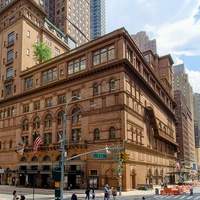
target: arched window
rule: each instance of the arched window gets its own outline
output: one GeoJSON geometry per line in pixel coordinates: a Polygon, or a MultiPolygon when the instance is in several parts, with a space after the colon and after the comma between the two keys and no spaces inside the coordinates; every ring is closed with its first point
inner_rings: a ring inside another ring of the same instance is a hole
{"type": "Polygon", "coordinates": [[[115,58],[114,50],[114,46],[110,46],[108,49],[108,60],[111,60],[115,58]]]}
{"type": "Polygon", "coordinates": [[[36,116],[33,121],[33,128],[35,129],[39,129],[40,127],[40,118],[37,116],[36,116]]]}
{"type": "Polygon", "coordinates": [[[43,75],[43,83],[47,83],[47,72],[44,72],[43,75]]]}
{"type": "Polygon", "coordinates": [[[73,110],[72,113],[72,123],[80,122],[81,120],[81,112],[79,108],[77,108],[73,110]]]}
{"type": "Polygon", "coordinates": [[[22,124],[22,130],[24,131],[28,131],[29,125],[29,120],[28,119],[24,119],[23,123],[22,124]]]}
{"type": "Polygon", "coordinates": [[[56,80],[57,78],[57,68],[54,68],[53,71],[53,80],[56,80]]]}
{"type": "Polygon", "coordinates": [[[99,140],[100,138],[100,130],[99,129],[95,129],[94,132],[94,140],[99,140]]]}
{"type": "Polygon", "coordinates": [[[93,58],[93,65],[98,65],[99,63],[99,52],[95,52],[93,58]]]}
{"type": "Polygon", "coordinates": [[[80,66],[80,70],[82,70],[86,69],[86,61],[85,57],[82,57],[81,60],[80,66]]]}
{"type": "Polygon", "coordinates": [[[74,72],[78,72],[79,70],[79,60],[77,58],[74,62],[74,72]]]}
{"type": "Polygon", "coordinates": [[[68,74],[73,74],[73,62],[70,62],[68,65],[68,74]]]}
{"type": "Polygon", "coordinates": [[[107,52],[105,48],[101,50],[101,63],[108,61],[107,60],[107,52]]]}
{"type": "Polygon", "coordinates": [[[47,76],[47,80],[48,82],[52,80],[52,70],[48,70],[47,74],[48,72],[47,76]]]}
{"type": "Polygon", "coordinates": [[[45,128],[52,127],[52,115],[51,114],[47,114],[45,117],[45,128]]]}
{"type": "Polygon", "coordinates": [[[115,139],[116,135],[115,137],[115,131],[116,133],[115,127],[110,127],[109,131],[109,135],[110,139],[115,139]]]}
{"type": "Polygon", "coordinates": [[[97,95],[98,93],[98,84],[96,82],[93,87],[93,95],[97,95]]]}
{"type": "Polygon", "coordinates": [[[27,161],[26,157],[22,157],[20,161],[23,162],[27,162],[27,161]]]}
{"type": "Polygon", "coordinates": [[[113,79],[111,79],[109,84],[110,86],[110,91],[114,91],[115,89],[115,80],[113,79]]]}
{"type": "Polygon", "coordinates": [[[38,161],[38,157],[34,156],[31,160],[31,161],[36,162],[38,161]]]}
{"type": "Polygon", "coordinates": [[[45,156],[43,160],[44,161],[51,161],[51,160],[50,156],[45,156]]]}
{"type": "Polygon", "coordinates": [[[64,111],[60,111],[57,116],[57,125],[62,125],[63,117],[65,112],[64,111]]]}

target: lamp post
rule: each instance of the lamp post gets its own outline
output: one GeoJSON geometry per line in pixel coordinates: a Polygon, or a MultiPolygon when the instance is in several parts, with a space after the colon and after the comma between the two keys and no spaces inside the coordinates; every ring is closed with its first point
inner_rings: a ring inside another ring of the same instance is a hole
{"type": "Polygon", "coordinates": [[[64,182],[63,184],[64,178],[64,170],[65,154],[65,149],[66,133],[66,124],[67,116],[66,118],[67,114],[68,110],[67,111],[69,102],[74,99],[81,100],[83,99],[80,97],[75,96],[71,96],[67,102],[66,104],[64,116],[63,114],[63,129],[62,133],[61,148],[61,153],[62,151],[61,156],[61,177],[60,192],[60,200],[63,200],[63,192],[64,182]]]}

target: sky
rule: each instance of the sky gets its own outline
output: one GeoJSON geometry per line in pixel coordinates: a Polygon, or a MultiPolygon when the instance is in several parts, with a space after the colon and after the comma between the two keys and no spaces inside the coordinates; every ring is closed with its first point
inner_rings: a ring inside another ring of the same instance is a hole
{"type": "Polygon", "coordinates": [[[156,39],[157,45],[157,52],[159,56],[170,54],[172,57],[175,65],[183,63],[186,69],[186,73],[188,74],[190,83],[194,93],[200,93],[200,0],[106,0],[106,34],[120,28],[124,27],[129,33],[131,35],[141,31],[145,31],[150,40],[156,39]]]}

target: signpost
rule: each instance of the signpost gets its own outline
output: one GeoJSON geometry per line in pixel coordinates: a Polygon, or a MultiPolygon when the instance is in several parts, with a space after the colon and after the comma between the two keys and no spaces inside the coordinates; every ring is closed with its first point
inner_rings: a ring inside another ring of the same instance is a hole
{"type": "Polygon", "coordinates": [[[100,154],[94,153],[93,156],[93,158],[103,158],[103,159],[107,158],[107,154],[100,154]]]}

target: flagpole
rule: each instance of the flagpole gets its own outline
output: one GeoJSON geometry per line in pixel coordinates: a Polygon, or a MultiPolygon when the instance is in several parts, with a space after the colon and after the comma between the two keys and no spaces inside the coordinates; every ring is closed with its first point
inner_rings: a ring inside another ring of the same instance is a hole
{"type": "Polygon", "coordinates": [[[66,125],[68,110],[68,104],[69,104],[71,100],[75,99],[79,100],[83,100],[81,99],[83,98],[75,96],[71,96],[66,104],[65,108],[65,112],[63,116],[63,129],[62,133],[61,146],[62,151],[61,156],[61,175],[60,192],[60,200],[63,200],[63,196],[64,180],[64,171],[65,155],[65,149],[66,133],[67,135],[66,130],[66,125]]]}

